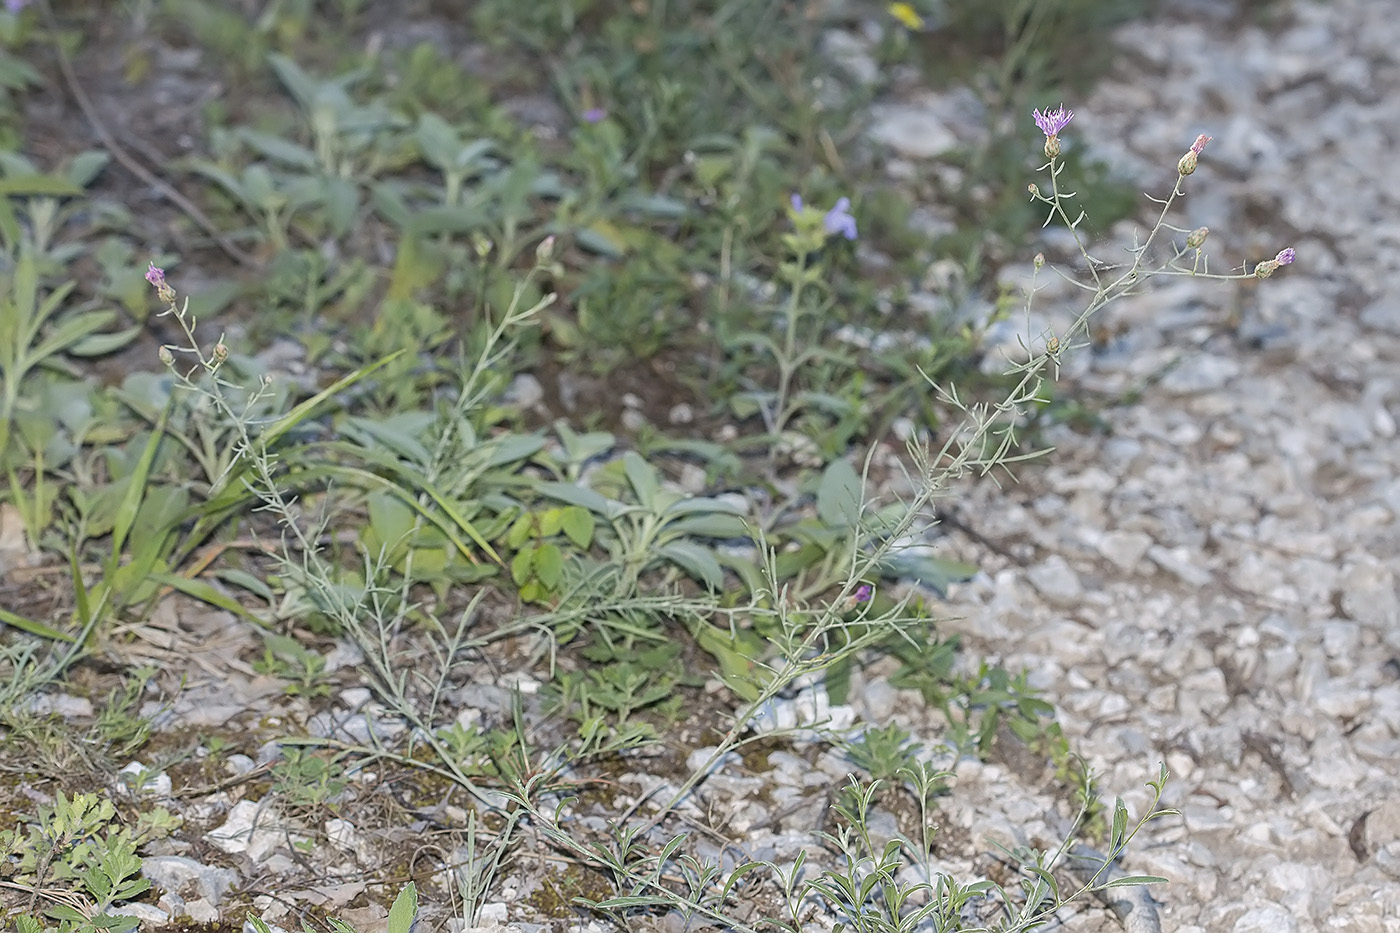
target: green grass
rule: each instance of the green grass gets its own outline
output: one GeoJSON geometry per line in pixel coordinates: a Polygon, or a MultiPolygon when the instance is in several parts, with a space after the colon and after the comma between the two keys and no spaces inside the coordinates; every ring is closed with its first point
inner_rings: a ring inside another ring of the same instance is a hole
{"type": "MultiPolygon", "coordinates": [[[[1077,228],[1080,204],[1104,227],[1127,209],[1102,168],[1067,156],[1050,161],[1039,199],[1027,200],[1024,181],[1042,160],[1029,106],[1076,86],[1059,62],[1066,40],[1112,6],[1080,0],[1059,19],[1002,11],[1003,43],[968,6],[936,41],[975,38],[956,80],[985,68],[998,95],[995,153],[953,153],[993,198],[943,192],[966,225],[938,244],[910,232],[907,196],[859,170],[858,117],[877,89],[846,86],[812,50],[827,27],[789,4],[482,0],[430,27],[474,37],[467,68],[429,43],[393,43],[405,25],[362,2],[270,4],[256,21],[202,0],[131,3],[94,39],[82,10],[52,34],[38,8],[0,17],[0,137],[18,141],[0,160],[0,495],[23,523],[26,546],[63,595],[57,610],[0,609],[0,721],[9,765],[49,759],[71,745],[70,726],[24,712],[29,697],[54,690],[105,697],[90,751],[53,806],[5,814],[23,824],[0,840],[10,890],[61,890],[62,910],[5,899],[22,930],[123,929],[121,903],[149,895],[132,879],[146,841],[180,830],[171,815],[138,799],[117,805],[91,792],[122,757],[157,751],[137,699],[156,687],[147,670],[97,691],[105,657],[174,606],[218,609],[258,635],[252,669],[283,682],[283,701],[316,711],[347,687],[369,688],[379,715],[407,730],[366,740],[310,739],[271,719],[260,726],[285,746],[258,786],[298,814],[341,813],[360,772],[372,767],[457,796],[473,861],[458,877],[467,923],[491,897],[505,859],[542,839],[611,885],[580,884],[592,909],[626,929],[637,917],[670,908],[745,930],[732,898],[745,878],[761,879],[772,924],[789,930],[809,894],[857,929],[904,930],[936,911],[948,925],[971,897],[998,897],[1014,929],[1027,929],[1095,884],[1062,891],[1052,870],[1070,848],[1021,854],[1021,891],[934,876],[928,839],[912,833],[892,849],[872,843],[870,809],[905,799],[923,814],[948,787],[921,745],[886,723],[843,745],[858,772],[824,838],[843,866],[800,879],[794,865],[747,864],[727,874],[693,856],[672,818],[680,801],[724,755],[775,739],[747,731],[776,698],[818,679],[841,702],[856,664],[886,654],[944,720],[951,755],[986,755],[1004,731],[1055,766],[1057,788],[1116,857],[1146,819],[1103,804],[1047,705],[1018,673],[962,656],[922,597],[893,585],[914,579],[936,594],[977,569],[905,550],[953,479],[1017,462],[1025,424],[1045,409],[1061,355],[1082,346],[1091,314],[1154,274],[1192,274],[1192,255],[1159,223],[1127,272],[1093,281],[1076,324],[1061,335],[1027,335],[1027,359],[997,378],[980,377],[978,331],[906,308],[909,284],[933,258],[954,258],[969,292],[988,287],[995,257],[1023,253],[1042,220],[1077,228]],[[81,125],[55,128],[41,159],[17,93],[69,56],[79,81],[120,80],[135,106],[121,163],[158,124],[145,112],[171,47],[199,49],[201,74],[242,93],[183,108],[193,151],[159,168],[197,203],[200,216],[137,195],[81,125]],[[713,757],[698,770],[674,762],[673,789],[603,838],[558,821],[558,802],[614,775],[692,714],[713,757]],[[464,722],[450,700],[480,665],[528,673],[542,688],[493,722],[464,722]],[[904,501],[873,501],[862,456],[903,418],[919,426],[905,453],[914,488],[904,501]],[[545,385],[555,421],[510,404],[510,389],[526,373],[545,385]],[[310,371],[300,375],[257,354],[277,340],[296,346],[310,371]],[[364,663],[329,671],[330,638],[356,645],[364,663]],[[827,210],[846,197],[860,237],[848,240],[827,210]],[[908,861],[929,869],[928,887],[896,880],[908,861]],[[627,391],[640,395],[645,424],[620,417],[627,391]],[[694,411],[693,425],[670,426],[664,414],[678,404],[694,411]],[[885,267],[862,262],[860,249],[894,257],[885,267]]],[[[930,37],[902,33],[891,19],[883,56],[917,61],[930,37]]],[[[208,735],[202,754],[254,753],[229,735],[208,735]]],[[[412,885],[391,912],[391,930],[417,912],[412,885]]]]}

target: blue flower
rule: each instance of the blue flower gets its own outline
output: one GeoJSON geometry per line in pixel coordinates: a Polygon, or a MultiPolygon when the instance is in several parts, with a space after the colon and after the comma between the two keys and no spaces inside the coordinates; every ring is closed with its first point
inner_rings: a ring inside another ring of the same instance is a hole
{"type": "Polygon", "coordinates": [[[855,218],[849,213],[850,199],[842,196],[831,210],[827,212],[824,218],[824,227],[828,234],[844,236],[848,240],[855,240],[858,234],[855,218]]]}

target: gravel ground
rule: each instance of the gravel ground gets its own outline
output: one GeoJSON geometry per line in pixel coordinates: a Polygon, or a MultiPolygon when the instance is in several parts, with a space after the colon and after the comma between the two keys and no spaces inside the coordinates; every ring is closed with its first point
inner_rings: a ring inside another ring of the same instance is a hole
{"type": "MultiPolygon", "coordinates": [[[[1075,359],[1071,382],[1113,396],[1147,386],[1139,403],[1104,411],[1108,433],[1053,432],[1048,462],[1020,471],[1018,483],[976,485],[958,507],[964,521],[1003,554],[964,538],[958,553],[988,571],[952,595],[953,629],[1009,666],[1029,668],[1110,793],[1124,793],[1135,812],[1147,795],[1130,793],[1164,760],[1173,774],[1165,800],[1184,815],[1152,826],[1124,863],[1129,871],[1165,875],[1172,884],[1154,890],[1164,930],[1275,933],[1318,930],[1397,931],[1400,925],[1400,615],[1395,568],[1400,516],[1400,295],[1390,274],[1400,270],[1400,209],[1391,170],[1400,135],[1400,19],[1386,0],[1290,4],[1268,29],[1233,24],[1230,4],[1191,4],[1121,31],[1137,73],[1106,82],[1086,101],[1067,102],[1077,115],[1067,131],[1159,197],[1169,190],[1176,160],[1199,132],[1213,135],[1176,222],[1185,229],[1208,224],[1220,271],[1296,246],[1299,261],[1268,281],[1239,287],[1176,279],[1110,308],[1095,325],[1096,346],[1075,359]]],[[[1036,303],[1047,310],[1074,295],[1053,286],[1036,303]]],[[[1071,306],[1036,322],[1063,326],[1071,306]]],[[[1134,226],[1124,225],[1112,240],[1130,244],[1134,226]]]]}

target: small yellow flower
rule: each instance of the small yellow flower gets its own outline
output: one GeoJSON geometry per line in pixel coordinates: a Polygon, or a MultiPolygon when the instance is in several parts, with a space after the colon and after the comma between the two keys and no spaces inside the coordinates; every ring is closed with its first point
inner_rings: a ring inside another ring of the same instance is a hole
{"type": "Polygon", "coordinates": [[[914,8],[911,4],[904,2],[894,2],[889,5],[887,12],[909,30],[914,31],[922,30],[925,25],[925,21],[914,8]]]}

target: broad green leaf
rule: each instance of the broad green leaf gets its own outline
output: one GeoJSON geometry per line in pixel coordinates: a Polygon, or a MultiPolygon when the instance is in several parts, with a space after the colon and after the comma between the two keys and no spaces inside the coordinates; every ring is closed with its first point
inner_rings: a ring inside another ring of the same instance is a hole
{"type": "Polygon", "coordinates": [[[72,316],[66,319],[40,343],[33,348],[31,355],[36,360],[41,360],[65,351],[83,339],[97,332],[115,320],[115,311],[93,311],[72,316]]]}
{"type": "Polygon", "coordinates": [[[972,565],[943,559],[912,551],[894,552],[880,563],[880,572],[888,577],[913,579],[940,595],[946,595],[950,583],[968,581],[977,575],[978,568],[972,565]]]}
{"type": "Polygon", "coordinates": [[[80,357],[95,357],[107,355],[129,344],[146,329],[140,324],[123,330],[113,332],[93,334],[78,340],[66,349],[69,354],[80,357]]]}
{"type": "Polygon", "coordinates": [[[42,196],[57,197],[76,197],[84,194],[83,187],[68,179],[50,175],[36,174],[13,175],[0,179],[0,197],[42,196]]]}
{"type": "Polygon", "coordinates": [[[512,560],[510,566],[512,579],[517,587],[522,586],[531,578],[535,553],[535,546],[531,545],[520,550],[512,560]]]}
{"type": "Polygon", "coordinates": [[[860,477],[846,458],[837,458],[825,469],[819,484],[817,494],[817,513],[823,523],[834,528],[853,529],[858,525],[862,506],[862,486],[860,477]]]}
{"type": "Polygon", "coordinates": [[[67,180],[79,188],[86,188],[101,172],[110,163],[111,157],[107,152],[100,150],[87,150],[76,155],[69,164],[64,173],[67,180]]]}
{"type": "Polygon", "coordinates": [[[595,529],[595,521],[594,514],[587,509],[577,506],[568,506],[562,510],[561,519],[561,525],[564,533],[573,544],[581,549],[591,546],[595,529]]]}
{"type": "Polygon", "coordinates": [[[562,508],[549,509],[537,514],[539,537],[548,538],[558,534],[562,526],[562,508]]]}
{"type": "Polygon", "coordinates": [[[545,446],[545,439],[537,435],[526,435],[510,434],[490,443],[488,449],[487,467],[497,467],[517,463],[525,460],[537,453],[545,446]]]}
{"type": "Polygon", "coordinates": [[[259,154],[289,166],[305,170],[314,170],[317,166],[317,159],[314,153],[308,149],[283,137],[243,128],[237,135],[259,154]]]}
{"type": "Polygon", "coordinates": [[[434,167],[446,173],[453,169],[461,143],[457,131],[438,115],[430,112],[425,112],[419,115],[419,121],[414,133],[414,141],[425,160],[434,167]]]}
{"type": "Polygon", "coordinates": [[[399,457],[416,465],[425,466],[431,461],[431,452],[419,439],[419,432],[423,431],[431,421],[431,416],[424,412],[407,412],[388,418],[371,418],[360,416],[350,416],[344,419],[341,431],[368,448],[374,443],[385,446],[399,457]]]}
{"type": "Polygon", "coordinates": [[[667,526],[667,533],[710,538],[747,538],[750,534],[750,527],[740,516],[729,514],[701,514],[677,521],[667,526]]]}
{"type": "Polygon", "coordinates": [[[666,511],[668,516],[683,516],[695,514],[705,514],[718,513],[731,516],[745,517],[748,513],[742,506],[727,500],[705,497],[691,497],[674,502],[666,511]]]}
{"type": "Polygon", "coordinates": [[[605,518],[610,518],[616,507],[603,496],[595,491],[569,483],[553,481],[545,481],[537,484],[536,488],[542,495],[587,509],[605,518]]]}
{"type": "Polygon", "coordinates": [[[545,542],[539,546],[535,556],[534,565],[535,575],[545,587],[551,590],[557,590],[562,582],[564,563],[562,551],[557,545],[551,542],[545,542]]]}
{"type": "Polygon", "coordinates": [[[616,442],[615,436],[608,432],[589,432],[581,434],[575,432],[560,420],[554,426],[569,463],[580,464],[588,460],[602,455],[612,448],[616,442]]]}
{"type": "Polygon", "coordinates": [[[657,497],[660,490],[660,481],[655,469],[633,450],[623,453],[622,461],[624,470],[639,502],[649,509],[657,509],[657,497]]]}
{"type": "Polygon", "coordinates": [[[395,494],[381,489],[370,493],[367,499],[367,508],[369,519],[367,530],[372,530],[375,539],[392,553],[399,551],[407,542],[414,529],[414,510],[395,494]]]}
{"type": "Polygon", "coordinates": [[[387,933],[409,933],[418,910],[416,886],[413,882],[409,882],[396,898],[389,912],[387,927],[387,933]]]}
{"type": "Polygon", "coordinates": [[[489,218],[481,206],[470,205],[446,205],[423,208],[415,211],[406,227],[408,233],[419,235],[450,233],[468,233],[486,227],[489,218]]]}
{"type": "Polygon", "coordinates": [[[242,188],[252,206],[265,210],[276,207],[284,203],[284,199],[279,193],[273,177],[268,168],[258,162],[245,168],[242,174],[242,188]]]}
{"type": "Polygon", "coordinates": [[[666,543],[655,550],[657,554],[675,564],[693,578],[715,590],[722,589],[724,582],[723,572],[712,551],[692,541],[679,540],[666,543]]]}
{"type": "Polygon", "coordinates": [[[684,218],[689,212],[687,205],[683,201],[662,195],[646,194],[636,191],[630,191],[621,198],[620,206],[622,210],[658,218],[674,220],[684,218]]]}
{"type": "Polygon", "coordinates": [[[626,245],[620,234],[614,226],[600,220],[591,227],[578,230],[575,235],[575,242],[581,249],[612,259],[618,259],[626,255],[626,245]]]}
{"type": "Polygon", "coordinates": [[[311,113],[315,107],[321,86],[316,82],[290,58],[281,54],[273,53],[268,56],[269,63],[283,84],[305,111],[311,113]]]}
{"type": "Polygon", "coordinates": [[[374,209],[388,222],[401,228],[406,228],[412,219],[413,211],[408,204],[399,188],[393,184],[381,182],[370,185],[370,202],[374,209]]]}
{"type": "Polygon", "coordinates": [[[322,178],[320,181],[322,202],[327,212],[331,231],[335,236],[343,236],[351,229],[359,212],[360,200],[359,189],[351,181],[341,178],[322,178]]]}

